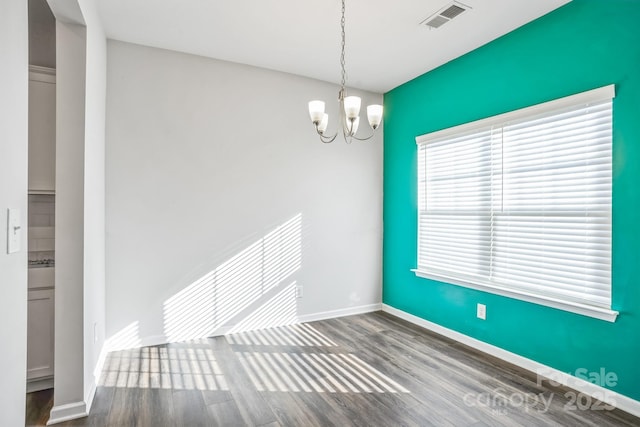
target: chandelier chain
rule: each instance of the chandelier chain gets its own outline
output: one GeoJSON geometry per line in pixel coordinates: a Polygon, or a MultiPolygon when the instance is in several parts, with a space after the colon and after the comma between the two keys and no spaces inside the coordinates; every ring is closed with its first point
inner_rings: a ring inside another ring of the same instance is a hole
{"type": "Polygon", "coordinates": [[[345,46],[346,42],[345,41],[346,37],[345,32],[345,0],[342,0],[342,5],[341,28],[341,56],[340,60],[341,68],[341,88],[343,93],[345,88],[346,82],[345,57],[345,46]]]}
{"type": "MultiPolygon", "coordinates": [[[[345,62],[346,40],[346,21],[345,17],[346,13],[346,0],[341,0],[341,52],[340,56],[341,76],[341,86],[338,97],[340,107],[339,114],[339,127],[346,143],[350,143],[354,140],[363,141],[371,139],[382,120],[382,105],[371,105],[367,106],[367,118],[373,131],[368,137],[360,137],[356,135],[360,119],[359,114],[361,102],[361,98],[357,96],[347,96],[346,87],[347,75],[345,62]]],[[[325,113],[325,102],[318,100],[309,102],[309,111],[311,119],[322,142],[325,143],[330,143],[335,140],[339,132],[339,129],[331,136],[325,134],[328,122],[328,114],[325,113]]]]}

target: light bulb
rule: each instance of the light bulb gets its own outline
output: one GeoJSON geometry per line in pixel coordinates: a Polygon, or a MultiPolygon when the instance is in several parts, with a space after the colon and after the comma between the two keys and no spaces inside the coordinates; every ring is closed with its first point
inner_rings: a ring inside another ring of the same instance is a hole
{"type": "Polygon", "coordinates": [[[367,107],[367,114],[369,123],[371,127],[375,130],[380,124],[382,120],[383,110],[382,105],[373,104],[367,107]]]}
{"type": "Polygon", "coordinates": [[[361,103],[361,99],[356,96],[349,96],[344,98],[344,108],[347,119],[352,119],[356,118],[359,114],[361,103]]]}
{"type": "Polygon", "coordinates": [[[359,125],[360,118],[356,117],[353,121],[349,120],[348,119],[347,128],[347,132],[349,136],[354,136],[357,132],[359,125]]]}
{"type": "Polygon", "coordinates": [[[317,100],[309,101],[309,113],[311,120],[314,124],[319,124],[322,119],[324,114],[325,106],[325,102],[317,100]]]}
{"type": "Polygon", "coordinates": [[[323,134],[326,130],[327,129],[329,116],[325,113],[322,118],[319,124],[318,125],[317,129],[320,134],[323,134]]]}

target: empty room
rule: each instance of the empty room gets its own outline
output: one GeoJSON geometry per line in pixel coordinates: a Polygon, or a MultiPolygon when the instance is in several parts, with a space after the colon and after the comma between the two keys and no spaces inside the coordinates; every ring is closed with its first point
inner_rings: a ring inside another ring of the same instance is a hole
{"type": "Polygon", "coordinates": [[[0,426],[56,426],[639,426],[640,420],[640,228],[636,209],[640,204],[640,3],[636,0],[323,0],[154,1],[132,0],[3,0],[0,4],[0,52],[4,77],[0,82],[0,366],[7,368],[0,382],[0,426]]]}

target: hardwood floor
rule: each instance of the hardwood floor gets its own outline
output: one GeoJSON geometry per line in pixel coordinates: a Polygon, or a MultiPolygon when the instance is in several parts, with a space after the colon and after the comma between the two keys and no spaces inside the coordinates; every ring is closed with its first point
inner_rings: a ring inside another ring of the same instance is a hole
{"type": "Polygon", "coordinates": [[[26,412],[25,416],[26,426],[41,426],[45,425],[49,418],[49,412],[53,405],[53,388],[36,392],[27,393],[26,398],[26,412]]]}
{"type": "MultiPolygon", "coordinates": [[[[588,399],[595,409],[573,408],[572,390],[537,383],[535,375],[384,313],[374,313],[174,344],[111,353],[108,357],[89,417],[60,424],[66,426],[365,426],[639,426],[640,419],[618,410],[605,410],[602,404],[588,399]]],[[[34,426],[43,420],[33,408],[29,409],[34,426]]],[[[588,396],[583,396],[580,404],[583,408],[588,396]]]]}

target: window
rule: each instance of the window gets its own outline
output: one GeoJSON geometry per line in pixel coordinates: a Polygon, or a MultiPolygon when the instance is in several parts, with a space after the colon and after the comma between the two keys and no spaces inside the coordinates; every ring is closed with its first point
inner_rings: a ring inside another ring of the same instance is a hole
{"type": "Polygon", "coordinates": [[[617,312],[611,310],[611,199],[612,177],[612,101],[615,89],[612,85],[598,89],[418,137],[418,258],[416,274],[423,277],[474,288],[567,310],[614,322],[617,312]]]}

